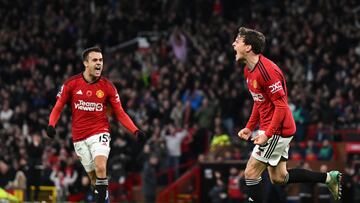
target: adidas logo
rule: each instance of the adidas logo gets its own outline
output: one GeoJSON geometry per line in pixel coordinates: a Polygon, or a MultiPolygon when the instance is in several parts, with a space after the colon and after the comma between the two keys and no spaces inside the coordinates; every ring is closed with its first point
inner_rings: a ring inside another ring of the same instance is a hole
{"type": "Polygon", "coordinates": [[[78,95],[83,95],[82,91],[80,90],[75,93],[78,95]]]}

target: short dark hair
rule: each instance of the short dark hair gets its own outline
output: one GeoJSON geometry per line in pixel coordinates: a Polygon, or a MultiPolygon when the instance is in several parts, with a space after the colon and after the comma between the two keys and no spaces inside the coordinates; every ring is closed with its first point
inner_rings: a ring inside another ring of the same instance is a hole
{"type": "Polygon", "coordinates": [[[82,53],[82,60],[85,61],[86,61],[90,52],[97,52],[102,53],[102,51],[99,47],[95,46],[94,47],[90,47],[85,49],[82,53]]]}
{"type": "Polygon", "coordinates": [[[265,42],[266,40],[264,34],[258,31],[244,27],[240,27],[239,30],[238,36],[244,37],[244,43],[247,45],[251,45],[252,49],[252,50],[255,54],[259,54],[263,53],[265,46],[265,42]]]}

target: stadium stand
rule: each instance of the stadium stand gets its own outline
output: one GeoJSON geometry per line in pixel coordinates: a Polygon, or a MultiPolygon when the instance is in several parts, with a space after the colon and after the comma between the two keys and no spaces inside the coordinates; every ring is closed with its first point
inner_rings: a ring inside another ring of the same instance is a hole
{"type": "MultiPolygon", "coordinates": [[[[292,149],[291,156],[296,162],[315,160],[320,156],[326,159],[325,164],[331,167],[333,161],[340,161],[342,168],[350,178],[346,179],[352,187],[344,190],[344,202],[360,202],[360,196],[347,191],[360,191],[360,173],[358,169],[360,134],[360,7],[356,0],[303,1],[299,0],[235,1],[211,0],[183,1],[141,0],[75,1],[63,0],[47,1],[14,0],[0,2],[0,14],[2,18],[0,34],[0,187],[9,191],[22,190],[24,199],[30,201],[34,198],[41,198],[48,193],[55,194],[58,201],[77,200],[91,201],[91,189],[85,173],[77,159],[71,144],[69,107],[63,113],[57,126],[58,138],[50,141],[45,133],[50,111],[62,82],[70,76],[82,71],[80,53],[86,47],[97,45],[105,50],[105,76],[115,83],[124,107],[139,126],[151,136],[141,154],[135,150],[135,142],[119,125],[112,122],[112,151],[109,158],[109,178],[112,184],[111,199],[119,201],[133,201],[139,194],[132,190],[141,191],[141,171],[151,154],[160,158],[157,167],[157,185],[161,190],[170,184],[167,173],[160,173],[168,170],[167,157],[166,143],[161,131],[172,124],[179,130],[186,128],[189,132],[182,144],[181,165],[198,159],[220,164],[229,160],[247,159],[250,148],[249,144],[238,140],[235,135],[249,117],[252,101],[243,82],[242,67],[234,63],[234,54],[231,44],[240,25],[246,25],[266,33],[267,43],[265,54],[279,65],[287,77],[289,93],[289,102],[297,125],[296,144],[292,149]],[[212,137],[219,131],[229,136],[232,144],[229,148],[209,149],[212,137]],[[54,181],[50,179],[52,175],[70,178],[78,175],[74,182],[54,188],[54,181]],[[322,148],[324,139],[330,141],[331,157],[326,149],[317,149],[307,157],[309,139],[313,141],[316,148],[322,148]],[[133,39],[138,43],[128,43],[124,46],[118,46],[133,39]],[[39,147],[40,153],[34,153],[34,144],[39,147]],[[22,172],[27,182],[22,181],[22,172]]],[[[184,173],[188,168],[180,168],[180,173],[184,173]]],[[[186,199],[186,195],[178,198],[186,199]]]]}

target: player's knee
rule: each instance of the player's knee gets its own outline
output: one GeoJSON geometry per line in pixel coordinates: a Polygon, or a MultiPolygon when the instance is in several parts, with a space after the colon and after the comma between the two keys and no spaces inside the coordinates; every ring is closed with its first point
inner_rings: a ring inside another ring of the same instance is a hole
{"type": "Polygon", "coordinates": [[[256,179],[258,178],[256,172],[255,174],[255,170],[251,168],[247,167],[244,172],[245,178],[246,179],[256,179]]]}
{"type": "Polygon", "coordinates": [[[106,165],[104,164],[98,164],[100,165],[96,165],[96,173],[98,177],[101,176],[105,176],[106,174],[106,165]]]}
{"type": "Polygon", "coordinates": [[[270,178],[272,184],[284,184],[285,176],[274,176],[270,178]]]}

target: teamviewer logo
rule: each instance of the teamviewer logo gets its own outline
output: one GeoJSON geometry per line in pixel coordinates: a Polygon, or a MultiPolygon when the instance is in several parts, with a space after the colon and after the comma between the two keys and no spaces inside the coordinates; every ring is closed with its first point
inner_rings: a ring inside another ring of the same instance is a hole
{"type": "Polygon", "coordinates": [[[78,100],[78,103],[74,103],[75,110],[76,109],[86,111],[103,111],[103,104],[101,103],[90,102],[86,102],[82,100],[78,100]]]}
{"type": "Polygon", "coordinates": [[[273,93],[277,92],[283,89],[282,86],[281,82],[279,81],[269,86],[270,90],[271,88],[270,92],[273,93]]]}

